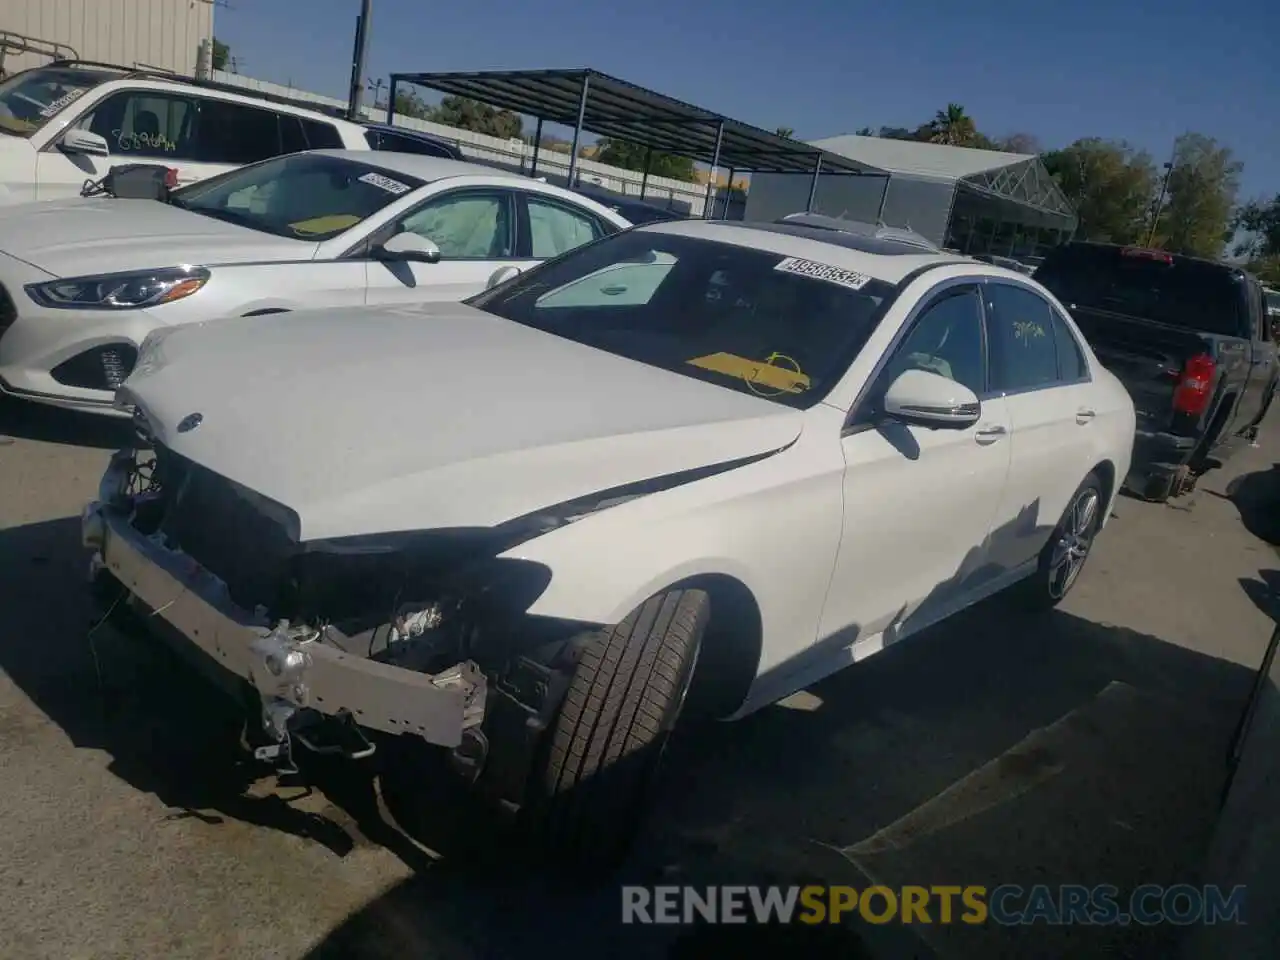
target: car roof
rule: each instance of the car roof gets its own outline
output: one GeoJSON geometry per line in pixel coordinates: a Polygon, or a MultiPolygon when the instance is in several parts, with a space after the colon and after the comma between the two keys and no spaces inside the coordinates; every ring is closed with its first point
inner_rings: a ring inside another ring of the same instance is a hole
{"type": "Polygon", "coordinates": [[[486,165],[440,157],[391,151],[373,151],[334,149],[310,151],[318,155],[331,156],[346,159],[414,177],[427,181],[433,181],[449,177],[481,175],[510,180],[526,179],[486,165]]]}
{"type": "Polygon", "coordinates": [[[636,232],[650,232],[686,236],[762,250],[809,260],[865,274],[890,283],[897,283],[921,267],[939,264],[953,264],[979,267],[976,262],[964,256],[928,251],[905,244],[823,228],[763,222],[721,221],[692,219],[659,222],[635,227],[636,232]]]}
{"type": "Polygon", "coordinates": [[[833,230],[873,239],[898,242],[915,249],[922,249],[931,252],[940,252],[940,248],[921,234],[906,227],[893,227],[880,223],[874,223],[824,215],[810,212],[798,212],[784,216],[775,222],[790,225],[833,230]]]}

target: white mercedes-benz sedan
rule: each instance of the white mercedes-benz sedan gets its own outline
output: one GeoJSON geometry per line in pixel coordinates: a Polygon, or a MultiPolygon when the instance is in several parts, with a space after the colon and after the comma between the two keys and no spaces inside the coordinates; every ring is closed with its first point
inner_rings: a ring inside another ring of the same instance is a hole
{"type": "Polygon", "coordinates": [[[1136,415],[1126,390],[1099,363],[1062,306],[1037,283],[1013,271],[888,240],[798,225],[681,221],[639,227],[593,243],[459,303],[298,313],[172,328],[152,336],[119,399],[136,410],[139,449],[117,453],[82,521],[104,601],[154,611],[218,678],[236,680],[262,702],[258,757],[281,758],[302,747],[365,755],[377,745],[437,744],[482,794],[527,815],[583,856],[623,849],[668,734],[681,714],[739,718],[1009,586],[1045,608],[1072,589],[1128,470],[1136,415]]]}
{"type": "Polygon", "coordinates": [[[428,156],[384,152],[325,150],[274,158],[176,190],[167,201],[75,198],[0,208],[0,391],[35,401],[92,412],[111,413],[114,390],[131,371],[141,341],[151,329],[223,316],[260,315],[303,308],[462,299],[482,291],[495,272],[505,276],[632,225],[622,215],[572,191],[481,165],[428,156]]]}

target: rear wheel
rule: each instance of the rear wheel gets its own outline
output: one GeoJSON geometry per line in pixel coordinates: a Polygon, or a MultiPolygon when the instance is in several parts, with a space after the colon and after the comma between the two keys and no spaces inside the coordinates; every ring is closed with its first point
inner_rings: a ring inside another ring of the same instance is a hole
{"type": "Polygon", "coordinates": [[[650,598],[615,627],[593,639],[582,654],[548,741],[544,762],[536,773],[531,808],[538,819],[539,833],[555,850],[579,863],[608,868],[616,865],[627,853],[647,807],[660,761],[689,689],[710,610],[709,596],[702,590],[673,589],[650,598]]]}
{"type": "Polygon", "coordinates": [[[1074,586],[1088,558],[1106,506],[1103,484],[1097,473],[1091,473],[1073,495],[1066,510],[1042,551],[1036,573],[1024,583],[1025,596],[1035,607],[1052,608],[1064,599],[1074,586]]]}

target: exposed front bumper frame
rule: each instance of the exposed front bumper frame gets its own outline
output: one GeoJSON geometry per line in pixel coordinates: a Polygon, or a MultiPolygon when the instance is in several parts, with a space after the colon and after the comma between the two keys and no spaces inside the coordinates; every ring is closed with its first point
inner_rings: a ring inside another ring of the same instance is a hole
{"type": "Polygon", "coordinates": [[[114,455],[100,485],[99,500],[86,506],[81,518],[84,543],[95,549],[94,567],[106,570],[129,592],[223,670],[250,683],[264,696],[264,727],[281,740],[285,730],[274,720],[305,708],[327,716],[350,716],[359,726],[387,733],[415,735],[442,747],[456,747],[463,741],[464,731],[482,724],[487,684],[477,665],[468,660],[433,676],[354,655],[319,638],[319,633],[282,622],[273,625],[240,609],[231,600],[224,584],[181,552],[168,549],[159,537],[146,537],[131,525],[133,500],[126,493],[134,458],[132,450],[114,455]]]}

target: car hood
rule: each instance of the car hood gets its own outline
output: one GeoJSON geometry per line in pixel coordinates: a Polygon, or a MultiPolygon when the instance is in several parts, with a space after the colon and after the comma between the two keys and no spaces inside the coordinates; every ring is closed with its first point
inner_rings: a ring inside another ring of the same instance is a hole
{"type": "Polygon", "coordinates": [[[0,250],[59,278],[185,264],[241,263],[262,260],[308,260],[314,256],[317,244],[279,237],[196,214],[153,200],[90,199],[75,198],[0,207],[0,250]]]}
{"type": "Polygon", "coordinates": [[[455,303],[397,309],[307,311],[253,318],[227,318],[172,329],[122,388],[121,400],[136,405],[163,446],[290,509],[297,515],[301,540],[437,528],[486,527],[615,487],[784,449],[800,435],[803,413],[760,398],[616,356],[455,303]]]}

